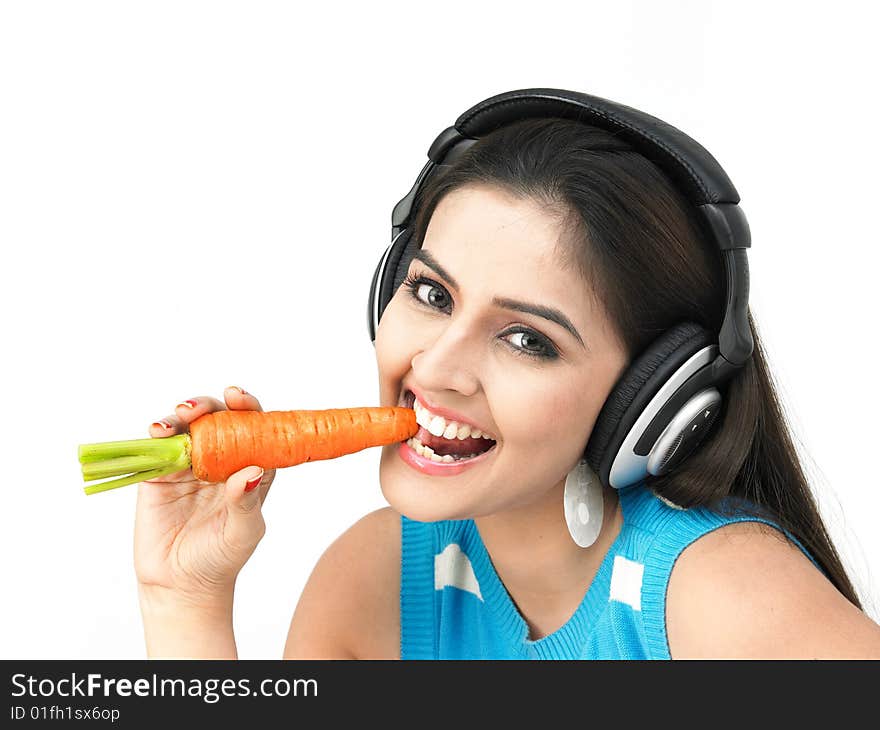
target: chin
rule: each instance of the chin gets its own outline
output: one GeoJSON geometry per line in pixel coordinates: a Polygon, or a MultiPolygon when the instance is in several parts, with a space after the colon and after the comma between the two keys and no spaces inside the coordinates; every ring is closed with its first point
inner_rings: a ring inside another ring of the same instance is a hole
{"type": "Polygon", "coordinates": [[[447,520],[465,519],[469,516],[461,501],[461,496],[448,489],[444,489],[444,479],[420,479],[418,475],[407,474],[408,468],[394,451],[397,445],[383,447],[381,456],[379,480],[382,493],[391,508],[410,519],[419,522],[433,522],[447,520]]]}

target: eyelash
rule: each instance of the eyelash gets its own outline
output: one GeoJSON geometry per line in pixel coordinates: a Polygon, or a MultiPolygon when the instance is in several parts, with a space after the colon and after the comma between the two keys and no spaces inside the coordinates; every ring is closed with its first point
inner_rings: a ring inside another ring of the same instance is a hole
{"type": "MultiPolygon", "coordinates": [[[[515,354],[537,360],[555,360],[559,355],[556,349],[545,337],[530,329],[520,328],[505,333],[505,335],[518,334],[527,334],[539,339],[545,351],[543,353],[530,351],[511,344],[510,346],[515,354]]],[[[418,289],[422,284],[442,289],[451,300],[444,287],[431,279],[418,275],[407,274],[402,284],[408,291],[413,300],[419,304],[437,311],[444,311],[427,303],[418,296],[418,289]]]]}

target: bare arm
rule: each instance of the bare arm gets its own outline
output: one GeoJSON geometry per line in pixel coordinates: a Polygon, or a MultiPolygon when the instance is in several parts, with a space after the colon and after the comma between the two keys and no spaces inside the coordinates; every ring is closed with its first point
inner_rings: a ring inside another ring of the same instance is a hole
{"type": "Polygon", "coordinates": [[[197,604],[181,598],[166,590],[140,586],[139,592],[147,655],[151,658],[170,658],[182,656],[192,658],[237,659],[237,650],[233,631],[232,612],[232,588],[227,596],[208,603],[197,604]]]}
{"type": "Polygon", "coordinates": [[[390,508],[383,508],[365,516],[334,541],[318,561],[301,595],[291,622],[283,658],[292,659],[342,658],[355,659],[399,659],[400,616],[399,611],[400,568],[400,516],[390,508]]]}
{"type": "Polygon", "coordinates": [[[700,538],[683,551],[673,568],[667,592],[667,631],[671,656],[675,658],[852,659],[880,658],[880,626],[847,600],[807,558],[778,531],[760,523],[744,522],[724,526],[700,538]]]}

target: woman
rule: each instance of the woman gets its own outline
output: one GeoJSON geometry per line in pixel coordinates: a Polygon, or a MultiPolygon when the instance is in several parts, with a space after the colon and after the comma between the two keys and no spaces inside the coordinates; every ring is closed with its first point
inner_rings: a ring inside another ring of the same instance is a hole
{"type": "MultiPolygon", "coordinates": [[[[706,246],[691,206],[655,165],[608,131],[564,118],[518,120],[483,137],[420,193],[406,278],[383,310],[375,335],[381,404],[414,407],[423,427],[415,441],[382,448],[379,482],[390,506],[367,515],[330,545],[308,579],[290,625],[284,656],[302,658],[875,658],[880,657],[880,627],[865,614],[819,514],[784,422],[754,323],[752,357],[723,390],[725,408],[699,450],[673,471],[617,489],[599,480],[582,458],[604,403],[634,358],[671,326],[690,321],[718,333],[724,308],[724,274],[718,255],[706,246]]],[[[262,506],[274,474],[250,466],[209,490],[185,472],[139,485],[135,562],[150,656],[236,657],[231,604],[236,576],[263,535],[262,506]]],[[[261,409],[256,397],[232,387],[222,402],[209,396],[190,399],[150,429],[156,438],[179,433],[204,412],[220,409],[261,409]]]]}

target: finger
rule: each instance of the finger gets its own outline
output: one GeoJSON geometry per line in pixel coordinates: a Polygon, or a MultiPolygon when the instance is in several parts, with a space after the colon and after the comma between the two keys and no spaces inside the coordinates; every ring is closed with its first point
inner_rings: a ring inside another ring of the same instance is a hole
{"type": "Polygon", "coordinates": [[[248,466],[230,476],[226,481],[224,496],[227,507],[227,525],[224,533],[228,542],[235,547],[253,546],[262,536],[265,526],[261,511],[263,492],[262,485],[266,478],[266,472],[258,466],[248,466]]]}
{"type": "Polygon", "coordinates": [[[175,406],[175,414],[183,424],[187,425],[201,416],[207,413],[222,410],[226,410],[226,406],[217,399],[209,396],[199,396],[182,401],[175,406]]]}
{"type": "Polygon", "coordinates": [[[263,477],[259,485],[255,490],[260,492],[260,498],[261,504],[264,504],[275,478],[276,470],[274,469],[266,469],[263,477]]]}
{"type": "Polygon", "coordinates": [[[165,437],[184,432],[188,429],[188,424],[205,413],[226,408],[219,400],[206,396],[184,400],[175,407],[175,412],[164,417],[152,423],[147,430],[152,437],[165,437]]]}
{"type": "Polygon", "coordinates": [[[148,432],[151,437],[165,437],[174,435],[185,430],[181,421],[176,415],[168,415],[149,425],[148,432]]]}
{"type": "Polygon", "coordinates": [[[227,406],[232,410],[250,410],[263,411],[262,407],[257,398],[253,395],[236,386],[228,386],[224,392],[224,396],[227,406]]]}

